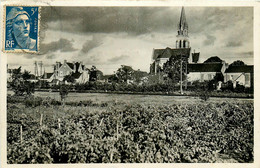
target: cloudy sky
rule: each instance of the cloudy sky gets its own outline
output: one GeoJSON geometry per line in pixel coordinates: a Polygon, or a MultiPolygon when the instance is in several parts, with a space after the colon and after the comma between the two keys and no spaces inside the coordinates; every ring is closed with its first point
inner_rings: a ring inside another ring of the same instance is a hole
{"type": "MultiPolygon", "coordinates": [[[[90,68],[93,64],[105,74],[110,74],[117,70],[121,65],[129,65],[136,69],[144,70],[148,72],[153,49],[170,47],[174,49],[177,32],[177,25],[179,21],[181,11],[181,7],[42,7],[41,17],[40,40],[40,52],[38,55],[32,54],[8,54],[8,63],[10,68],[21,66],[25,69],[34,72],[33,61],[42,61],[47,72],[53,71],[51,65],[58,61],[62,62],[66,59],[68,61],[81,61],[90,68]]],[[[249,7],[185,7],[186,18],[189,26],[189,34],[192,51],[195,50],[201,52],[200,63],[212,56],[217,56],[229,63],[231,63],[236,60],[242,60],[247,64],[253,64],[253,8],[249,7]]]]}

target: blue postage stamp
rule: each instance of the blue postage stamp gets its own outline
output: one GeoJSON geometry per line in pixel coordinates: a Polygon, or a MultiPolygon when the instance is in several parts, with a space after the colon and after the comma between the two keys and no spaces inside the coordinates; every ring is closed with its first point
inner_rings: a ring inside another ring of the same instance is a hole
{"type": "Polygon", "coordinates": [[[6,6],[5,21],[5,35],[4,50],[8,52],[8,51],[19,52],[38,52],[39,48],[38,46],[39,40],[39,34],[38,36],[39,28],[40,8],[35,6],[6,6]]]}

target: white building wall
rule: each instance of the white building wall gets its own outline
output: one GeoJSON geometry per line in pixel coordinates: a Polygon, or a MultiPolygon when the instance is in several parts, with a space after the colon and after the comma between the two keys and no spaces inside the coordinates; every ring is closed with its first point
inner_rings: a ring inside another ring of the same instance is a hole
{"type": "Polygon", "coordinates": [[[159,62],[159,66],[162,67],[163,67],[163,65],[170,59],[166,58],[160,58],[159,62]]]}
{"type": "Polygon", "coordinates": [[[77,80],[76,78],[76,83],[80,83],[79,84],[85,83],[89,81],[89,75],[90,75],[88,71],[83,71],[79,78],[77,80]]]}
{"type": "Polygon", "coordinates": [[[216,74],[216,72],[191,72],[186,76],[188,77],[188,81],[192,82],[196,81],[200,81],[200,82],[212,80],[216,74]]]}
{"type": "Polygon", "coordinates": [[[250,73],[225,73],[224,77],[224,81],[227,82],[231,80],[233,83],[236,82],[241,85],[244,85],[245,87],[249,87],[251,86],[250,79],[250,73]]]}

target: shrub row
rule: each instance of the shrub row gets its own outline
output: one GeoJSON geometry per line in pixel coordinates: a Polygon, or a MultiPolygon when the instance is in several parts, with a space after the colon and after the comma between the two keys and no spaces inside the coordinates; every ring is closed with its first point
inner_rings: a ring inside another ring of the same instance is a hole
{"type": "MultiPolygon", "coordinates": [[[[12,96],[8,96],[7,98],[7,102],[13,104],[17,103],[21,103],[25,104],[26,107],[34,107],[41,106],[41,105],[46,107],[53,106],[59,106],[63,104],[61,101],[58,101],[54,99],[48,98],[50,97],[44,98],[31,96],[29,97],[12,96]]],[[[91,100],[86,100],[84,101],[78,101],[80,102],[73,101],[65,102],[65,105],[74,106],[97,106],[104,107],[108,106],[108,103],[104,102],[98,103],[96,103],[91,100]]]]}

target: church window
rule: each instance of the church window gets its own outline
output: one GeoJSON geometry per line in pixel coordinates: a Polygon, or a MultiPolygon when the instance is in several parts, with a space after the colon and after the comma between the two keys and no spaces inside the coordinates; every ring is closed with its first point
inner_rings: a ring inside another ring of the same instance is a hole
{"type": "Polygon", "coordinates": [[[186,48],[186,41],[184,39],[183,44],[183,48],[186,48]]]}
{"type": "Polygon", "coordinates": [[[186,41],[186,46],[185,44],[186,48],[189,48],[189,43],[190,42],[186,41]]]}
{"type": "Polygon", "coordinates": [[[182,46],[181,43],[182,43],[181,39],[179,42],[179,48],[183,47],[182,46]]]}

